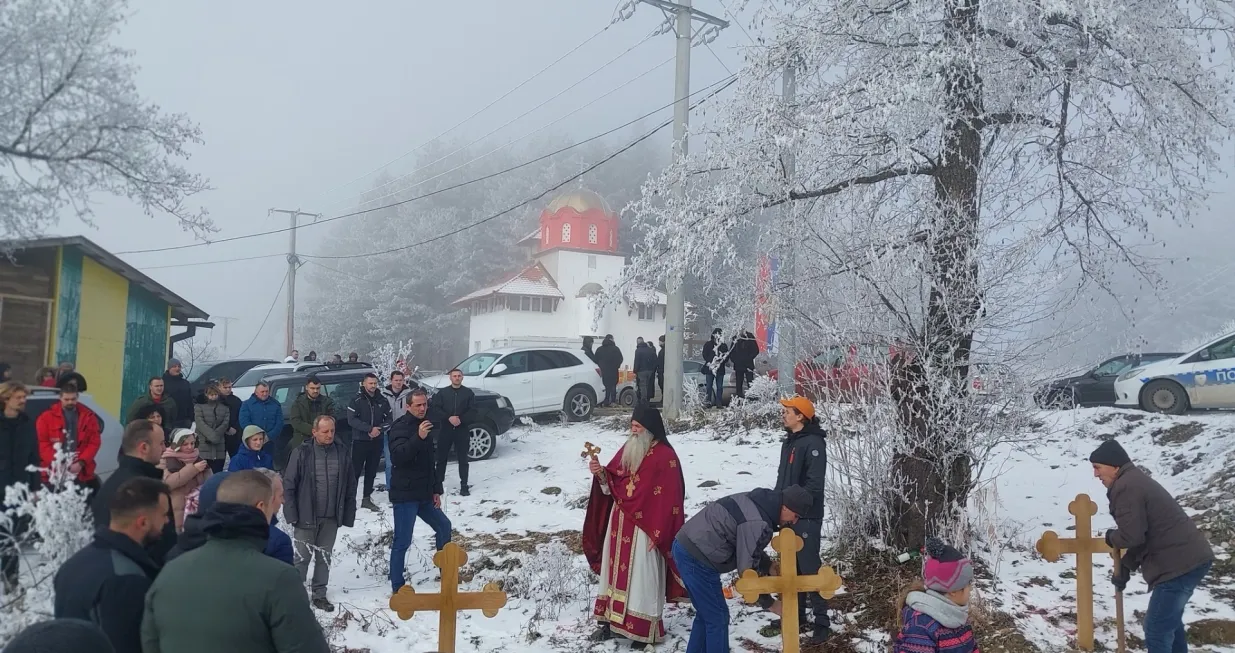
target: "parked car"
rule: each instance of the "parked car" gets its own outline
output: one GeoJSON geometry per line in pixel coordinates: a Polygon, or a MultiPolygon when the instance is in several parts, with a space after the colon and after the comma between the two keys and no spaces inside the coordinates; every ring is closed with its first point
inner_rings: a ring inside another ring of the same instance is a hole
{"type": "Polygon", "coordinates": [[[194,397],[203,390],[205,385],[211,381],[221,378],[226,378],[233,381],[233,385],[243,375],[255,366],[276,363],[269,359],[233,359],[222,361],[196,361],[188,372],[186,378],[190,383],[194,397]]]}
{"type": "MultiPolygon", "coordinates": [[[[96,458],[96,475],[103,481],[117,468],[124,428],[116,418],[98,405],[88,393],[79,393],[79,401],[97,414],[102,423],[101,445],[96,458]]],[[[32,420],[36,420],[45,411],[60,400],[58,392],[55,388],[29,387],[30,392],[27,399],[26,412],[32,420]]]]}
{"type": "Polygon", "coordinates": [[[1192,351],[1143,366],[1128,369],[1118,376],[1114,384],[1116,407],[1139,407],[1147,411],[1180,415],[1190,409],[1235,409],[1235,334],[1228,334],[1192,351]]]}
{"type": "Polygon", "coordinates": [[[243,401],[249,398],[253,393],[258,383],[267,377],[279,374],[297,373],[313,369],[325,370],[330,369],[356,369],[365,368],[372,372],[372,365],[364,362],[345,363],[330,363],[313,361],[309,362],[301,361],[290,363],[272,363],[257,365],[247,371],[233,382],[233,394],[243,401]]]}
{"type": "Polygon", "coordinates": [[[1153,363],[1178,357],[1180,353],[1133,353],[1113,357],[1078,375],[1052,380],[1041,386],[1034,393],[1035,404],[1043,408],[1054,408],[1067,409],[1090,406],[1112,406],[1116,404],[1116,380],[1121,374],[1153,363]]]}
{"type": "Polygon", "coordinates": [[[797,364],[794,371],[795,393],[813,400],[848,400],[872,397],[880,392],[884,386],[891,348],[870,344],[851,344],[830,347],[797,364]]]}
{"type": "MultiPolygon", "coordinates": [[[[472,355],[456,366],[465,374],[465,385],[475,390],[482,389],[498,393],[509,400],[518,416],[565,412],[571,421],[582,421],[590,418],[599,396],[604,392],[599,369],[581,350],[558,348],[538,348],[518,347],[494,349],[472,355]]],[[[450,384],[448,375],[423,378],[420,382],[427,387],[440,388],[450,384]]]]}
{"type": "MultiPolygon", "coordinates": [[[[312,373],[322,382],[322,392],[332,398],[336,407],[335,420],[343,425],[340,429],[346,428],[346,410],[359,391],[363,377],[372,370],[358,367],[353,364],[351,368],[331,369],[324,371],[310,370],[267,377],[266,382],[270,384],[272,395],[282,406],[286,423],[283,432],[279,437],[278,446],[284,448],[291,438],[290,410],[296,398],[302,391],[306,380],[312,373]]],[[[475,420],[467,425],[470,436],[468,455],[469,461],[483,460],[492,456],[496,449],[497,436],[508,431],[514,423],[515,413],[507,399],[496,393],[480,389],[473,389],[476,397],[475,420]]],[[[436,390],[410,379],[410,387],[422,387],[432,395],[436,390]]]]}

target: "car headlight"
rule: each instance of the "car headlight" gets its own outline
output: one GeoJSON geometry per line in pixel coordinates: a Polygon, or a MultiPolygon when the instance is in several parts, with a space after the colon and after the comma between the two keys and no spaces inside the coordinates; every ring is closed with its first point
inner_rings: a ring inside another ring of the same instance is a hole
{"type": "Polygon", "coordinates": [[[505,398],[499,396],[496,402],[498,408],[505,408],[508,406],[507,402],[505,398]]]}
{"type": "Polygon", "coordinates": [[[1140,368],[1134,368],[1123,373],[1118,376],[1116,381],[1117,383],[1126,381],[1133,378],[1140,372],[1140,368]]]}

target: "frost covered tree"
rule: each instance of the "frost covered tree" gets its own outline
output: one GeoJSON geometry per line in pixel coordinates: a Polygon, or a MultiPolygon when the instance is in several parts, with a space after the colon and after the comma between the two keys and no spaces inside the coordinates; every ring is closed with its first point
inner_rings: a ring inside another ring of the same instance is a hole
{"type": "Polygon", "coordinates": [[[1035,303],[1040,290],[1078,270],[1081,283],[1103,284],[1113,262],[1122,261],[1151,276],[1145,257],[1127,242],[1163,220],[1186,221],[1206,201],[1206,183],[1230,126],[1232,16],[1228,2],[1216,0],[778,0],[755,9],[769,33],[767,47],[753,50],[735,94],[708,125],[708,137],[688,160],[676,163],[647,186],[636,210],[647,227],[646,247],[635,266],[646,279],[675,282],[697,269],[740,268],[743,246],[775,252],[794,244],[797,272],[783,281],[797,299],[779,310],[809,335],[840,327],[850,337],[893,345],[898,352],[889,385],[897,407],[897,436],[891,461],[898,483],[888,499],[894,519],[886,539],[897,546],[919,546],[926,533],[955,518],[972,486],[967,380],[975,347],[1016,349],[1014,336],[1052,307],[1035,303]],[[797,101],[784,104],[777,84],[787,63],[797,71],[797,101]],[[796,153],[796,174],[789,177],[785,154],[796,153]]]}
{"type": "Polygon", "coordinates": [[[87,223],[91,218],[90,194],[101,191],[130,199],[150,214],[165,213],[174,216],[185,229],[200,235],[214,230],[203,209],[186,204],[191,196],[208,188],[206,180],[182,167],[180,160],[188,158],[187,146],[201,142],[200,130],[183,115],[166,114],[137,93],[132,52],[111,44],[126,16],[126,0],[14,0],[0,4],[0,82],[5,107],[0,111],[0,158],[5,172],[0,173],[0,237],[36,237],[68,208],[87,223]]]}

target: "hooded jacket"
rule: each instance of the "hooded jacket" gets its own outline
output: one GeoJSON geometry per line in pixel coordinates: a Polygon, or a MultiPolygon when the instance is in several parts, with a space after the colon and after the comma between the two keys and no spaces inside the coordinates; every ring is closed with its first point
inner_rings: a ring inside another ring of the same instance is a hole
{"type": "Polygon", "coordinates": [[[411,387],[405,385],[399,392],[395,392],[390,384],[380,390],[381,395],[385,398],[390,407],[390,418],[392,423],[400,418],[406,413],[407,407],[407,401],[411,393],[411,387]]]}
{"type": "Polygon", "coordinates": [[[262,450],[253,451],[246,443],[242,442],[236,453],[229,462],[227,470],[231,472],[258,468],[274,469],[274,464],[273,457],[268,451],[262,450]]]}
{"type": "MultiPolygon", "coordinates": [[[[181,459],[175,450],[170,448],[165,450],[160,466],[163,471],[163,480],[169,487],[172,508],[175,516],[175,524],[177,531],[182,530],[185,516],[187,499],[205,483],[213,473],[209,466],[199,472],[192,463],[181,459]]],[[[197,460],[202,460],[199,455],[197,460]]]]}
{"type": "Polygon", "coordinates": [[[263,554],[269,528],[265,516],[254,507],[215,502],[202,518],[202,529],[207,536],[204,544],[181,555],[164,567],[147,594],[141,629],[144,653],[326,653],[330,650],[310,606],[297,569],[263,554]]]}
{"type": "Polygon", "coordinates": [[[749,492],[731,495],[710,503],[686,522],[678,533],[676,541],[698,561],[708,564],[719,573],[755,569],[761,574],[766,574],[771,562],[764,550],[771,541],[777,524],[782,503],[781,492],[761,488],[757,488],[749,492]]]}
{"type": "MultiPolygon", "coordinates": [[[[94,496],[91,507],[96,527],[105,528],[110,524],[110,503],[118,487],[131,478],[142,477],[163,481],[163,471],[155,465],[135,457],[122,454],[118,460],[118,467],[107,479],[94,496]]],[[[147,547],[147,551],[156,563],[162,564],[171,548],[175,546],[177,539],[177,532],[174,512],[169,506],[168,521],[159,540],[147,547]]]]}
{"type": "Polygon", "coordinates": [[[289,451],[297,448],[307,439],[311,438],[313,422],[321,415],[328,415],[334,417],[337,411],[334,400],[324,392],[319,391],[317,399],[310,399],[305,391],[301,391],[294,401],[289,413],[289,421],[293,430],[292,439],[288,446],[289,451]]]}
{"type": "MultiPolygon", "coordinates": [[[[96,458],[101,446],[101,423],[96,414],[86,406],[79,402],[76,406],[77,415],[75,436],[76,440],[75,451],[78,460],[82,465],[77,479],[83,483],[95,478],[96,458]]],[[[66,416],[61,404],[57,402],[39,416],[36,422],[40,462],[40,467],[49,468],[54,459],[56,442],[66,447],[66,416]]]]}
{"type": "Polygon", "coordinates": [[[124,534],[102,529],[96,532],[92,542],[67,560],[56,573],[54,580],[54,613],[56,618],[79,619],[95,623],[104,631],[117,653],[141,653],[140,625],[144,610],[145,595],[159,572],[159,567],[139,544],[124,534]]]}
{"type": "Polygon", "coordinates": [[[782,491],[791,486],[797,485],[807,490],[815,499],[811,510],[799,518],[807,520],[821,520],[824,515],[824,490],[826,479],[827,454],[826,447],[826,433],[818,423],[812,420],[808,422],[802,430],[796,433],[788,432],[782,446],[775,491],[782,491]]]}
{"type": "MultiPolygon", "coordinates": [[[[185,517],[184,531],[179,535],[177,545],[167,555],[168,562],[188,551],[198,548],[206,542],[207,536],[204,529],[207,522],[206,518],[210,509],[216,502],[218,487],[230,472],[222,472],[212,476],[201,488],[198,513],[185,517]]],[[[282,561],[289,565],[294,564],[294,551],[291,537],[277,526],[278,520],[276,515],[272,520],[268,530],[267,542],[263,552],[269,557],[282,561]]]]}

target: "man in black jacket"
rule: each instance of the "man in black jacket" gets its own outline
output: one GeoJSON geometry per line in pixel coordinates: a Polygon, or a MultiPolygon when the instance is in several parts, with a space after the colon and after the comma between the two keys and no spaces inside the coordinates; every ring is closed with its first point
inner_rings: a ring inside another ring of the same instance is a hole
{"type": "Polygon", "coordinates": [[[434,529],[437,549],[441,550],[451,539],[451,522],[440,509],[443,487],[434,456],[434,443],[431,435],[434,425],[426,416],[429,408],[427,393],[420,387],[411,392],[406,413],[394,423],[390,431],[390,448],[393,466],[389,496],[393,506],[394,536],[389,567],[392,593],[397,593],[406,583],[404,575],[406,554],[411,544],[415,521],[418,517],[434,529]]]}
{"type": "MultiPolygon", "coordinates": [[[[40,488],[41,478],[39,472],[27,471],[30,464],[38,468],[40,464],[35,423],[25,412],[28,391],[22,384],[14,382],[0,383],[0,460],[0,503],[7,487],[24,483],[32,489],[40,488]]],[[[17,587],[19,573],[19,557],[11,540],[20,537],[24,530],[24,520],[19,520],[12,534],[0,528],[0,582],[10,591],[17,587]]]]}
{"type": "Polygon", "coordinates": [[[171,416],[174,428],[188,428],[192,425],[194,418],[194,405],[191,385],[183,375],[181,362],[177,359],[173,358],[169,360],[168,367],[162,377],[164,384],[164,393],[176,402],[176,414],[171,416]]]}
{"type": "Polygon", "coordinates": [[[390,427],[391,406],[378,390],[379,380],[375,374],[370,373],[365,375],[361,389],[348,408],[348,423],[352,432],[352,460],[356,477],[364,479],[362,507],[374,511],[379,510],[371,498],[383,448],[382,438],[384,430],[390,427]]]}
{"type": "Polygon", "coordinates": [[[659,338],[659,350],[657,354],[658,360],[656,370],[657,382],[663,399],[665,384],[664,380],[665,366],[666,337],[662,334],[659,338]]]}
{"type": "MultiPolygon", "coordinates": [[[[138,420],[126,426],[122,437],[120,458],[118,467],[96,493],[91,506],[96,527],[101,527],[111,522],[110,506],[120,486],[130,479],[143,477],[161,481],[163,477],[162,471],[157,466],[165,450],[163,428],[146,420],[138,420]]],[[[155,564],[163,564],[167,553],[177,543],[174,516],[169,506],[169,520],[164,527],[162,536],[146,548],[155,564]]]]}
{"type": "Polygon", "coordinates": [[[705,379],[707,400],[710,406],[719,407],[723,405],[724,378],[728,358],[729,346],[722,341],[723,331],[719,328],[714,328],[710,338],[704,346],[702,352],[704,364],[702,371],[705,379]]]}
{"type": "MultiPolygon", "coordinates": [[[[799,520],[791,526],[804,543],[804,547],[797,552],[797,564],[799,572],[804,575],[816,574],[821,566],[820,554],[826,472],[826,435],[815,415],[813,404],[803,396],[782,400],[786,439],[783,443],[775,490],[782,491],[791,486],[800,486],[812,497],[812,504],[809,510],[799,514],[799,520]]],[[[811,641],[816,644],[826,641],[830,631],[826,600],[817,593],[801,593],[799,599],[800,624],[806,625],[805,610],[809,602],[814,616],[814,628],[811,641]]]]}
{"type": "Polygon", "coordinates": [[[455,452],[460,478],[460,496],[470,496],[468,456],[470,441],[470,435],[467,426],[474,404],[474,394],[472,390],[462,385],[464,374],[457,368],[450,371],[449,376],[451,383],[449,387],[439,389],[430,402],[429,409],[432,418],[439,431],[437,442],[436,467],[437,481],[439,485],[444,485],[447,462],[451,451],[455,452]]]}
{"type": "Polygon", "coordinates": [[[602,382],[605,388],[605,397],[602,405],[611,406],[617,402],[616,388],[619,376],[619,371],[624,359],[622,352],[616,345],[612,335],[605,335],[601,345],[596,351],[595,360],[601,372],[602,382]]]}
{"type": "Polygon", "coordinates": [[[220,391],[219,401],[227,406],[230,412],[229,428],[225,436],[225,447],[229,456],[234,456],[239,449],[241,442],[241,428],[239,418],[241,407],[243,402],[232,393],[232,380],[225,377],[217,380],[220,391]]]}
{"type": "Polygon", "coordinates": [[[742,331],[735,340],[729,358],[734,367],[735,379],[735,396],[745,397],[745,389],[753,382],[755,362],[760,353],[760,348],[753,334],[748,331],[742,331]]]}
{"type": "Polygon", "coordinates": [[[650,404],[654,390],[653,385],[656,373],[657,359],[653,344],[644,342],[640,337],[636,347],[634,362],[634,371],[636,376],[637,390],[637,404],[646,405],[650,404]]]}
{"type": "Polygon", "coordinates": [[[169,488],[163,482],[137,476],[122,484],[112,497],[109,508],[111,519],[107,526],[96,531],[93,542],[69,558],[56,573],[54,580],[54,613],[56,618],[70,618],[95,622],[104,631],[117,653],[141,653],[141,622],[144,612],[145,595],[160,569],[144,548],[161,538],[171,506],[169,488]]]}

